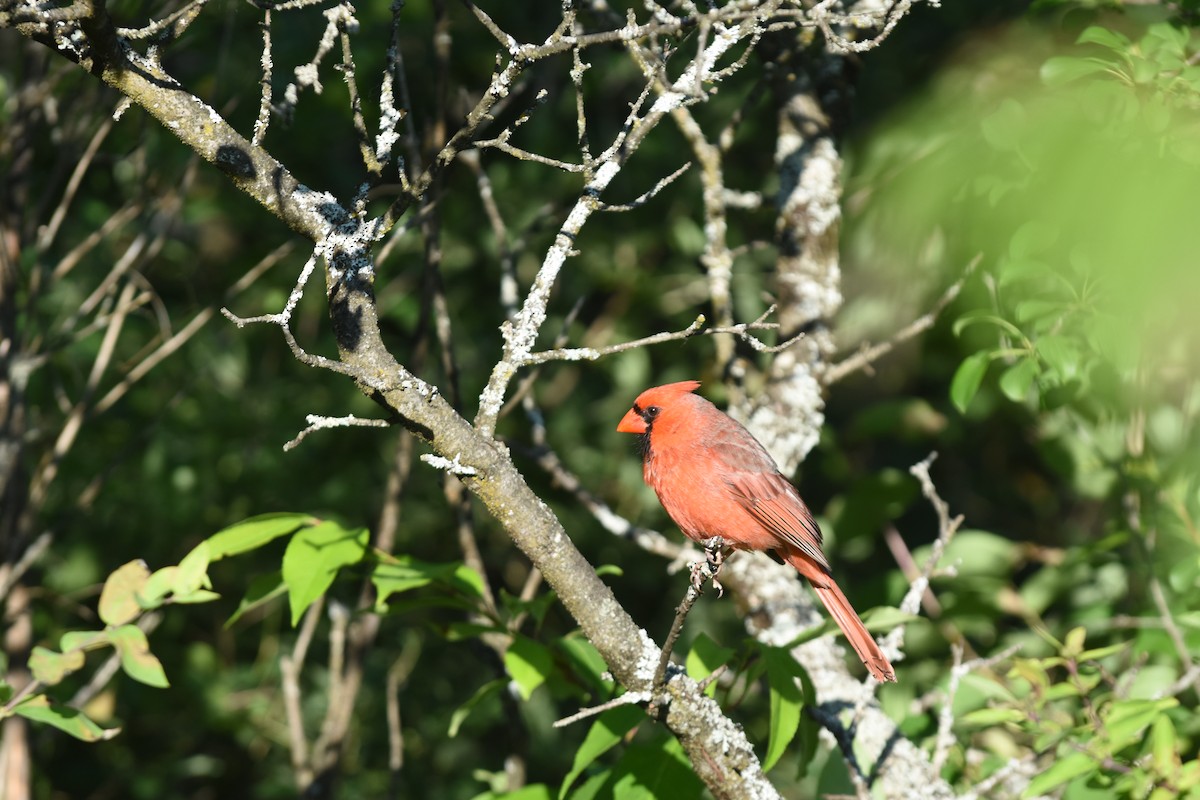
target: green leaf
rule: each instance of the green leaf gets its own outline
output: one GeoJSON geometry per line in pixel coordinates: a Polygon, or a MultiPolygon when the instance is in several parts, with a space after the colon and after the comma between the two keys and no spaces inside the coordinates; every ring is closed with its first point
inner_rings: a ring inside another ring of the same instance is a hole
{"type": "Polygon", "coordinates": [[[608,672],[607,665],[597,649],[582,635],[575,633],[556,640],[555,645],[572,665],[577,673],[597,690],[601,691],[610,690],[612,679],[608,672]]]}
{"type": "Polygon", "coordinates": [[[612,768],[599,768],[589,775],[570,796],[570,800],[611,800],[612,796],[611,786],[614,772],[612,768]]]}
{"type": "Polygon", "coordinates": [[[1082,626],[1077,626],[1069,631],[1064,638],[1064,643],[1061,654],[1065,658],[1075,659],[1083,651],[1086,640],[1086,629],[1082,626]]]}
{"type": "Polygon", "coordinates": [[[990,352],[983,351],[975,353],[967,357],[960,365],[953,377],[950,388],[950,396],[953,403],[960,413],[965,413],[980,386],[990,360],[990,352]]]}
{"type": "Polygon", "coordinates": [[[907,613],[898,608],[889,606],[881,606],[868,609],[860,616],[865,628],[874,633],[885,633],[901,625],[907,624],[919,618],[919,616],[907,613]]]}
{"type": "MultiPolygon", "coordinates": [[[[705,633],[700,633],[693,641],[686,659],[686,669],[688,676],[698,681],[702,680],[712,674],[717,668],[726,663],[731,658],[735,651],[730,648],[720,646],[705,633]]],[[[714,681],[705,688],[705,694],[711,697],[715,694],[716,682],[714,681]]]]}
{"type": "Polygon", "coordinates": [[[964,714],[960,720],[962,724],[983,727],[991,727],[1007,723],[1018,724],[1028,721],[1028,715],[1023,711],[1011,708],[992,707],[975,710],[964,714]]]}
{"type": "Polygon", "coordinates": [[[700,798],[704,788],[675,737],[660,734],[655,740],[648,742],[636,742],[627,747],[615,768],[612,797],[622,800],[661,800],[665,798],[700,798]]]}
{"type": "Polygon", "coordinates": [[[180,563],[172,585],[172,594],[177,595],[191,595],[201,589],[208,589],[212,587],[208,578],[207,571],[210,561],[211,546],[208,541],[203,541],[188,554],[180,563]]]}
{"type": "Polygon", "coordinates": [[[228,556],[235,555],[257,549],[275,539],[292,533],[302,526],[316,524],[317,520],[309,515],[293,513],[273,513],[252,517],[222,530],[207,539],[210,560],[215,561],[228,556]]]}
{"type": "Polygon", "coordinates": [[[151,653],[146,635],[141,629],[134,625],[125,625],[110,631],[110,638],[119,655],[122,668],[130,677],[148,685],[165,689],[169,684],[161,663],[156,656],[151,653]]]}
{"type": "Polygon", "coordinates": [[[1191,34],[1187,27],[1177,27],[1167,22],[1159,22],[1150,26],[1142,40],[1143,47],[1150,49],[1151,42],[1155,42],[1170,58],[1163,58],[1164,53],[1159,53],[1159,61],[1167,67],[1177,67],[1182,66],[1182,61],[1186,56],[1186,48],[1191,34]]]}
{"type": "Polygon", "coordinates": [[[1093,661],[1097,661],[1127,649],[1133,643],[1128,641],[1102,647],[1086,650],[1080,653],[1077,660],[1081,662],[1093,661]]]}
{"type": "Polygon", "coordinates": [[[82,741],[91,742],[111,739],[120,733],[120,728],[103,729],[80,711],[51,702],[45,695],[35,695],[19,703],[12,712],[33,721],[50,725],[82,741]]]}
{"type": "Polygon", "coordinates": [[[68,675],[82,667],[85,661],[85,653],[81,650],[77,650],[61,653],[39,646],[35,646],[30,654],[28,665],[35,679],[49,686],[57,685],[68,675]]]}
{"type": "Polygon", "coordinates": [[[1022,797],[1028,798],[1043,795],[1067,782],[1086,774],[1098,770],[1098,764],[1089,756],[1080,752],[1072,752],[1056,760],[1044,771],[1035,775],[1022,793],[1022,797]]]}
{"type": "Polygon", "coordinates": [[[1146,727],[1150,725],[1157,716],[1178,705],[1178,700],[1173,697],[1156,700],[1127,700],[1114,702],[1102,717],[1111,746],[1114,752],[1140,739],[1146,727]]]}
{"type": "Polygon", "coordinates": [[[559,792],[559,799],[562,800],[573,783],[594,761],[617,744],[646,717],[645,711],[637,705],[629,704],[609,709],[598,716],[575,754],[572,767],[564,779],[559,792]]]}
{"type": "Polygon", "coordinates": [[[171,592],[179,570],[179,566],[167,566],[153,572],[137,595],[138,603],[143,610],[157,609],[171,592]]]}
{"type": "Polygon", "coordinates": [[[406,555],[400,555],[373,567],[371,579],[376,589],[376,610],[380,612],[387,611],[387,599],[394,595],[437,583],[472,598],[482,597],[482,579],[476,571],[460,562],[435,563],[422,561],[406,555]]]}
{"type": "Polygon", "coordinates": [[[504,661],[506,670],[516,685],[523,700],[528,700],[534,691],[546,681],[554,669],[553,657],[550,650],[541,644],[523,636],[517,636],[505,652],[504,661]]]}
{"type": "Polygon", "coordinates": [[[762,766],[764,772],[769,771],[783,754],[795,736],[799,726],[801,710],[803,705],[803,694],[796,680],[803,674],[803,669],[787,649],[763,646],[761,651],[767,670],[770,700],[769,742],[762,766]]]}
{"type": "Polygon", "coordinates": [[[65,653],[74,650],[84,651],[110,645],[108,631],[92,631],[71,631],[63,633],[60,638],[59,645],[60,650],[65,653]]]}
{"type": "Polygon", "coordinates": [[[207,542],[203,542],[188,554],[178,566],[169,566],[160,569],[151,574],[137,595],[137,600],[143,611],[160,607],[169,596],[173,603],[199,603],[217,599],[219,595],[207,590],[211,586],[207,574],[209,546],[207,542]]]}
{"type": "Polygon", "coordinates": [[[962,314],[953,324],[952,331],[955,336],[961,336],[964,329],[973,324],[984,324],[998,327],[1016,337],[1022,336],[1020,330],[1003,318],[990,311],[982,310],[976,310],[962,314]]]}
{"type": "Polygon", "coordinates": [[[1132,76],[1135,83],[1140,84],[1147,84],[1152,83],[1159,71],[1159,65],[1152,61],[1142,58],[1135,58],[1133,62],[1132,76]]]}
{"type": "Polygon", "coordinates": [[[137,599],[150,577],[150,572],[144,561],[139,559],[128,562],[113,572],[107,579],[101,592],[99,603],[99,616],[107,625],[122,625],[136,618],[143,610],[137,599]]]}
{"type": "Polygon", "coordinates": [[[483,598],[483,577],[471,567],[462,563],[450,562],[455,564],[449,585],[457,591],[475,598],[483,598]]]}
{"type": "Polygon", "coordinates": [[[1176,731],[1170,719],[1165,713],[1156,717],[1152,724],[1149,739],[1149,747],[1155,771],[1162,775],[1172,775],[1180,766],[1180,758],[1181,748],[1176,731]]]}
{"type": "Polygon", "coordinates": [[[1060,335],[1047,335],[1038,338],[1035,344],[1037,352],[1051,370],[1057,373],[1061,380],[1065,381],[1077,376],[1080,354],[1077,346],[1072,340],[1060,335]]]}
{"type": "Polygon", "coordinates": [[[197,604],[209,602],[219,599],[221,597],[218,593],[204,589],[200,589],[186,594],[178,594],[172,595],[172,602],[178,604],[197,604]]]}
{"type": "Polygon", "coordinates": [[[1039,73],[1041,80],[1048,86],[1056,88],[1060,87],[1085,77],[1113,69],[1113,65],[1109,62],[1093,57],[1082,57],[1056,56],[1048,59],[1042,66],[1039,73]]]}
{"type": "Polygon", "coordinates": [[[361,561],[366,549],[369,535],[366,529],[347,530],[335,522],[325,521],[311,527],[302,528],[292,538],[285,552],[282,563],[282,579],[288,587],[292,624],[296,625],[306,609],[332,585],[339,569],[361,561]]]}
{"type": "Polygon", "coordinates": [[[373,569],[371,579],[376,591],[375,609],[380,613],[387,609],[387,600],[391,595],[401,593],[429,585],[435,580],[435,576],[425,563],[401,555],[398,563],[380,563],[373,569]]]}
{"type": "Polygon", "coordinates": [[[1033,358],[1023,358],[1015,364],[1005,370],[999,380],[999,387],[1006,397],[1015,402],[1021,402],[1025,400],[1029,393],[1035,379],[1040,372],[1040,366],[1037,360],[1033,358]]]}
{"type": "Polygon", "coordinates": [[[1099,26],[1089,26],[1077,37],[1076,44],[1097,44],[1122,54],[1133,46],[1131,40],[1121,33],[1099,26]]]}
{"type": "Polygon", "coordinates": [[[288,590],[283,581],[280,571],[275,571],[270,573],[258,576],[252,580],[236,610],[225,623],[225,629],[229,628],[245,615],[263,606],[282,595],[288,590]]]}
{"type": "Polygon", "coordinates": [[[462,724],[469,716],[476,707],[486,700],[496,695],[502,690],[506,683],[504,679],[497,678],[484,684],[464,703],[454,710],[451,717],[448,732],[449,738],[456,738],[462,724]]]}

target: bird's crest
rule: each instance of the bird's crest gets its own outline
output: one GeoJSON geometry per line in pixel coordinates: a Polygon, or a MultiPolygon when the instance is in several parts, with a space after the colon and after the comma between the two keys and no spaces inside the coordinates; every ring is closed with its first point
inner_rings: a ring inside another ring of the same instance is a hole
{"type": "Polygon", "coordinates": [[[646,390],[637,398],[637,405],[645,407],[663,399],[674,396],[692,393],[701,386],[701,382],[694,380],[688,380],[654,387],[646,390]]]}

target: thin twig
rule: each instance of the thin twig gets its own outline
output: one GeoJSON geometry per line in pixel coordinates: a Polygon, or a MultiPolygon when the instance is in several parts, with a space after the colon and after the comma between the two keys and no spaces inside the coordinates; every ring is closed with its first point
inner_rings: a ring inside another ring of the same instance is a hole
{"type": "Polygon", "coordinates": [[[890,340],[871,346],[866,346],[858,352],[829,367],[823,375],[824,386],[829,386],[859,370],[868,369],[871,364],[900,345],[932,327],[943,310],[956,299],[966,281],[973,273],[982,259],[982,254],[978,254],[968,264],[961,275],[942,295],[929,311],[900,330],[890,340]]]}
{"type": "Polygon", "coordinates": [[[641,704],[648,699],[647,693],[635,692],[628,692],[602,704],[584,709],[567,717],[562,718],[552,723],[554,728],[561,728],[611,709],[625,705],[641,704]]]}
{"type": "Polygon", "coordinates": [[[328,417],[310,414],[306,416],[308,426],[293,438],[283,445],[283,450],[288,451],[294,449],[312,432],[334,428],[357,427],[374,427],[381,428],[388,427],[393,423],[389,420],[374,418],[361,418],[351,415],[340,417],[328,417]]]}
{"type": "Polygon", "coordinates": [[[4,572],[0,577],[0,598],[6,598],[9,592],[20,580],[30,567],[37,563],[49,548],[53,541],[54,537],[50,531],[44,531],[25,548],[20,557],[11,567],[7,563],[0,568],[4,572]]]}
{"type": "MultiPolygon", "coordinates": [[[[938,454],[931,453],[925,459],[912,466],[909,471],[918,479],[924,495],[934,508],[938,521],[938,534],[922,572],[911,584],[900,604],[900,610],[913,615],[917,614],[930,581],[949,541],[960,527],[964,519],[961,515],[951,518],[948,504],[940,497],[928,471],[938,454]]],[[[905,626],[899,626],[887,634],[883,642],[885,651],[899,652],[904,640],[905,626]]],[[[948,574],[953,574],[953,570],[947,570],[948,574]]]]}
{"type": "Polygon", "coordinates": [[[950,749],[956,742],[953,732],[953,705],[962,678],[973,672],[994,667],[998,663],[1008,660],[1022,648],[1022,644],[1018,643],[990,656],[977,658],[963,662],[963,648],[955,643],[951,645],[953,661],[943,702],[938,717],[938,728],[934,743],[934,751],[932,757],[932,768],[935,773],[940,773],[945,764],[950,749]]]}

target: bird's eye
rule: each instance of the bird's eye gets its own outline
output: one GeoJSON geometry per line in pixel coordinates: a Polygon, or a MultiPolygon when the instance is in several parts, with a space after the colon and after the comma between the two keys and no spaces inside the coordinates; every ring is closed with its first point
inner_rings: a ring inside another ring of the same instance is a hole
{"type": "Polygon", "coordinates": [[[653,405],[646,408],[643,415],[645,419],[649,420],[655,418],[661,411],[661,407],[653,405]]]}

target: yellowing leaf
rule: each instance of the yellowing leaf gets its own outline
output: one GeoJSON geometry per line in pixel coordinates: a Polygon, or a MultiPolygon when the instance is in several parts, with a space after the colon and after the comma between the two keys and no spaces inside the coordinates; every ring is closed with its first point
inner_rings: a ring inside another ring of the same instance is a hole
{"type": "Polygon", "coordinates": [[[143,611],[138,599],[150,576],[150,572],[144,561],[138,559],[127,563],[116,570],[107,579],[102,590],[99,602],[99,616],[107,625],[122,625],[136,618],[143,611]]]}

